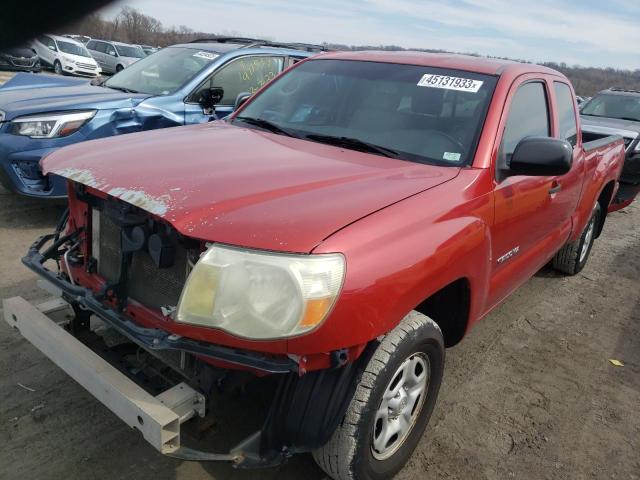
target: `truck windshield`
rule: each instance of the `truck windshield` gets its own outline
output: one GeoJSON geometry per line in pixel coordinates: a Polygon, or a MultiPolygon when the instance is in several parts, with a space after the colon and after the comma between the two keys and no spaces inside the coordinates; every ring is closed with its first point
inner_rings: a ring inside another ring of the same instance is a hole
{"type": "Polygon", "coordinates": [[[177,47],[167,47],[135,63],[113,76],[102,85],[111,88],[152,95],[168,95],[173,93],[198,74],[218,56],[214,53],[201,51],[189,48],[177,47]]]}
{"type": "Polygon", "coordinates": [[[318,59],[303,63],[278,79],[243,109],[233,120],[234,124],[271,131],[277,133],[405,160],[442,165],[460,166],[469,163],[473,156],[497,79],[496,77],[464,71],[409,65],[347,60],[318,59]]]}
{"type": "Polygon", "coordinates": [[[58,40],[57,43],[59,50],[64,53],[85,57],[92,58],[88,51],[84,46],[69,42],[63,41],[58,40]]]}
{"type": "Polygon", "coordinates": [[[589,116],[593,116],[615,118],[636,121],[640,121],[640,95],[599,94],[583,105],[581,109],[581,114],[589,116]]]}

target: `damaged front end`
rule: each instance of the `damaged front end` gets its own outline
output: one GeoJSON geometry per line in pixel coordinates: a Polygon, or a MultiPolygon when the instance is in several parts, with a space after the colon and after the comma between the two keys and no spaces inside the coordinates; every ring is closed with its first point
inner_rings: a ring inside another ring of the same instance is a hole
{"type": "Polygon", "coordinates": [[[258,349],[255,342],[239,341],[234,345],[206,341],[203,336],[174,321],[176,307],[188,276],[207,246],[204,242],[183,236],[162,220],[137,207],[110,196],[88,193],[86,187],[75,183],[70,192],[70,207],[53,234],[42,236],[33,244],[22,262],[57,290],[76,314],[65,326],[68,338],[31,310],[12,307],[14,299],[4,302],[7,321],[128,424],[142,431],[146,439],[161,453],[188,460],[232,461],[238,467],[247,468],[277,465],[295,453],[313,451],[326,443],[344,415],[367,356],[362,354],[357,361],[346,362],[346,353],[331,356],[328,366],[307,373],[303,359],[286,354],[286,342],[270,342],[268,348],[258,349]],[[180,424],[203,415],[216,416],[214,404],[226,385],[236,384],[239,376],[267,384],[270,401],[255,431],[225,453],[220,454],[184,447],[180,440],[180,424]],[[115,350],[129,354],[139,361],[141,353],[151,360],[132,366],[107,346],[114,333],[118,339],[115,350]],[[107,367],[91,368],[105,360],[123,376],[112,373],[109,379],[96,383],[107,367]],[[139,378],[143,370],[152,370],[156,378],[151,382],[139,378]],[[138,386],[121,387],[125,377],[138,386]],[[75,360],[63,352],[79,350],[75,360]],[[92,348],[86,353],[75,342],[92,348]],[[105,389],[114,392],[106,396],[101,394],[105,389]],[[43,330],[52,332],[43,340],[43,330]],[[103,360],[92,358],[92,352],[103,360]],[[149,368],[155,362],[161,366],[149,368]]]}

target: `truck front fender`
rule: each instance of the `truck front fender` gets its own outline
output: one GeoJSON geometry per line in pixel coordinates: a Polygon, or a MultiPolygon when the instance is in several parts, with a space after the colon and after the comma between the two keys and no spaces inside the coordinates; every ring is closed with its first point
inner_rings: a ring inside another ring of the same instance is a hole
{"type": "Polygon", "coordinates": [[[480,194],[469,192],[485,181],[480,173],[469,170],[443,185],[405,200],[369,216],[335,234],[317,248],[314,252],[343,252],[346,258],[347,272],[341,296],[330,316],[317,332],[288,341],[288,350],[292,353],[316,353],[354,345],[361,345],[393,329],[405,315],[435,293],[459,279],[467,279],[471,292],[469,318],[478,318],[484,307],[488,290],[492,252],[489,226],[493,219],[493,197],[490,193],[480,194]]]}

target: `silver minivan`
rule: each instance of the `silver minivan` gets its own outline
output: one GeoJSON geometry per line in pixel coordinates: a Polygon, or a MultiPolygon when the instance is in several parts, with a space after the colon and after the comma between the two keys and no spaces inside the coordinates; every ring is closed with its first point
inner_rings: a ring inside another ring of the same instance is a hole
{"type": "Polygon", "coordinates": [[[91,54],[102,69],[103,73],[117,73],[142,58],[147,57],[141,47],[118,42],[91,39],[86,45],[91,54]]]}

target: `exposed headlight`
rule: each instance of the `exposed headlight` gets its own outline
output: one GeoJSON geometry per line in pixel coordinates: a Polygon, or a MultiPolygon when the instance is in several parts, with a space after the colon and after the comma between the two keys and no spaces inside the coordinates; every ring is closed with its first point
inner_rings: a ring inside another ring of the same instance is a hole
{"type": "Polygon", "coordinates": [[[214,245],[207,250],[199,260],[190,274],[181,295],[176,316],[176,321],[221,329],[237,336],[252,339],[273,339],[295,336],[309,331],[320,325],[331,311],[341,289],[345,271],[344,257],[340,254],[297,255],[264,252],[214,245]]]}
{"type": "Polygon", "coordinates": [[[73,134],[97,114],[95,109],[88,111],[35,115],[20,117],[13,120],[11,133],[17,135],[28,136],[32,138],[51,138],[64,137],[73,134]]]}
{"type": "Polygon", "coordinates": [[[640,152],[640,139],[638,139],[634,149],[635,152],[640,152]]]}

